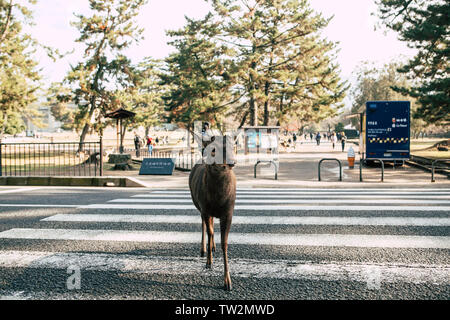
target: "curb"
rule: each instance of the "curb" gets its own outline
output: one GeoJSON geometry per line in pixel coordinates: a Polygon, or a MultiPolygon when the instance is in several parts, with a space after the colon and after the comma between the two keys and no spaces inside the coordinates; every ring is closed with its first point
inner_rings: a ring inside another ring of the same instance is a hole
{"type": "Polygon", "coordinates": [[[24,177],[9,176],[5,177],[0,177],[0,185],[29,186],[61,186],[104,187],[149,187],[136,179],[128,177],[82,177],[78,176],[74,177],[57,176],[47,177],[42,177],[30,176],[24,177]]]}

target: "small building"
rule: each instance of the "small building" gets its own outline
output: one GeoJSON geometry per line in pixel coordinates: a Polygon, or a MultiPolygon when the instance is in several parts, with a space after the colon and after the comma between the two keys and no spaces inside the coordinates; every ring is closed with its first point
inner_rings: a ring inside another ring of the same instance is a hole
{"type": "Polygon", "coordinates": [[[278,126],[244,126],[242,128],[244,132],[244,154],[254,153],[258,154],[262,153],[271,154],[278,154],[279,133],[280,127],[278,126]]]}

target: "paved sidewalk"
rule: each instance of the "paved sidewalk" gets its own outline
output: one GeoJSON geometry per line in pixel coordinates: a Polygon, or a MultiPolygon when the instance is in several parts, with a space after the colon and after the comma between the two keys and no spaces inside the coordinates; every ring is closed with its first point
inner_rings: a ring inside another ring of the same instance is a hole
{"type": "MultiPolygon", "coordinates": [[[[266,164],[258,164],[257,179],[254,178],[254,165],[256,161],[244,161],[240,158],[234,169],[237,177],[238,187],[243,188],[256,188],[260,187],[271,188],[293,187],[298,188],[372,188],[389,187],[393,188],[410,187],[445,188],[450,188],[450,180],[442,175],[436,175],[436,183],[431,183],[431,174],[422,170],[408,166],[394,168],[390,165],[386,165],[384,175],[384,182],[380,182],[381,178],[381,167],[363,167],[363,182],[359,181],[358,146],[351,144],[346,144],[345,151],[341,152],[341,145],[337,144],[334,150],[328,141],[322,142],[320,146],[308,141],[297,145],[296,151],[282,150],[279,156],[279,165],[278,180],[275,180],[273,166],[266,164]],[[339,183],[339,170],[338,163],[334,161],[323,162],[321,168],[321,175],[322,181],[318,182],[318,167],[319,161],[324,158],[336,158],[341,160],[343,172],[343,181],[339,183]],[[356,156],[354,169],[348,169],[347,152],[350,145],[354,149],[356,156]]],[[[113,176],[126,176],[136,179],[146,186],[153,188],[187,188],[189,172],[182,172],[175,169],[172,176],[139,175],[138,166],[134,166],[138,169],[131,171],[108,171],[104,175],[113,176]]]]}

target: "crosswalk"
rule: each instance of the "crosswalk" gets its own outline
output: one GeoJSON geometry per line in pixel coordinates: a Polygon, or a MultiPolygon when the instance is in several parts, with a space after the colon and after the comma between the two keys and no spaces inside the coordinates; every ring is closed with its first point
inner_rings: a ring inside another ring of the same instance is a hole
{"type": "MultiPolygon", "coordinates": [[[[364,283],[377,274],[381,283],[406,284],[441,286],[445,288],[444,295],[448,293],[450,282],[449,250],[450,246],[450,189],[341,189],[239,188],[231,231],[229,237],[231,274],[244,282],[248,279],[289,279],[299,281],[341,281],[364,283]],[[327,258],[311,259],[311,252],[315,250],[327,258]],[[439,259],[434,260],[419,257],[428,254],[439,259]],[[370,256],[373,249],[381,258],[370,256]],[[401,257],[401,262],[391,258],[391,254],[395,257],[401,257]],[[258,252],[272,252],[269,257],[258,252]]],[[[170,276],[195,276],[204,272],[204,259],[197,256],[200,246],[200,216],[191,202],[189,190],[152,190],[114,199],[102,203],[62,206],[67,212],[54,214],[41,219],[35,226],[11,229],[0,232],[0,241],[25,242],[23,247],[11,245],[9,250],[0,248],[0,269],[24,268],[37,270],[48,269],[63,270],[77,264],[82,270],[170,276]],[[105,247],[132,244],[140,249],[155,244],[159,250],[154,254],[134,254],[94,249],[100,243],[105,247]],[[32,247],[43,242],[48,243],[52,250],[42,251],[42,246],[32,247]],[[182,255],[176,250],[182,244],[190,249],[182,255]]],[[[221,278],[221,267],[217,267],[209,275],[221,278]]],[[[17,292],[3,292],[0,288],[0,295],[17,295],[17,292]]],[[[221,254],[215,255],[221,266],[221,254]]]]}

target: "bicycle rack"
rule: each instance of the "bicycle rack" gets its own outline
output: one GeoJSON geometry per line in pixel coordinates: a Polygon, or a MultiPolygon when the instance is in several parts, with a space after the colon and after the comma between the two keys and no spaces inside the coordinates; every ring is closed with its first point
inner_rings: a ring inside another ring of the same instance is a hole
{"type": "Polygon", "coordinates": [[[270,160],[258,160],[254,166],[254,178],[256,178],[256,169],[258,164],[263,163],[272,163],[274,166],[275,176],[275,180],[277,180],[278,168],[277,164],[274,161],[270,160]]]}
{"type": "MultiPolygon", "coordinates": [[[[384,182],[384,161],[380,159],[371,159],[369,160],[375,161],[379,161],[381,164],[381,182],[384,182]]],[[[362,167],[363,159],[360,159],[359,165],[360,173],[360,182],[364,181],[363,180],[362,175],[362,167]]],[[[365,162],[365,159],[364,160],[365,162]]]]}
{"type": "Polygon", "coordinates": [[[434,179],[435,171],[435,163],[440,162],[445,162],[450,161],[450,159],[435,159],[437,160],[433,160],[432,163],[431,178],[431,182],[435,182],[435,177],[434,179]]]}
{"type": "Polygon", "coordinates": [[[342,181],[342,165],[340,160],[335,158],[324,158],[319,161],[318,170],[318,180],[321,181],[321,173],[320,169],[321,167],[321,163],[324,161],[337,161],[339,165],[339,172],[340,174],[339,181],[342,181]]]}

